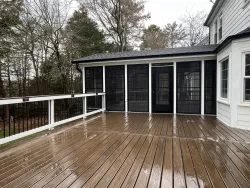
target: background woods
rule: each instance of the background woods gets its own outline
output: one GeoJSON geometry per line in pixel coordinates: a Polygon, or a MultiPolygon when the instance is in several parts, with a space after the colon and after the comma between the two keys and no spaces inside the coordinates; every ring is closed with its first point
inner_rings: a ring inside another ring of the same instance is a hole
{"type": "Polygon", "coordinates": [[[82,92],[81,75],[71,63],[71,60],[96,53],[145,49],[150,49],[196,45],[203,41],[207,35],[207,31],[203,26],[203,22],[205,17],[205,13],[186,13],[180,23],[175,22],[167,25],[163,29],[156,25],[151,25],[145,28],[145,23],[150,17],[150,13],[145,12],[145,0],[78,0],[78,6],[73,13],[72,8],[72,4],[73,0],[1,0],[0,6],[0,97],[10,97],[34,95],[59,94],[70,93],[74,92],[78,93],[82,92]]]}

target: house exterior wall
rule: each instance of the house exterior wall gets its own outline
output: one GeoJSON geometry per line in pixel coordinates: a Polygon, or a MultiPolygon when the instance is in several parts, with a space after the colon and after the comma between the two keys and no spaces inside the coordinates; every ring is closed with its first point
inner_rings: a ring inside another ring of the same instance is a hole
{"type": "Polygon", "coordinates": [[[229,45],[222,51],[217,55],[217,118],[224,123],[229,126],[231,125],[231,110],[230,91],[231,85],[230,87],[231,81],[231,71],[230,73],[231,68],[230,67],[232,66],[231,63],[232,62],[231,59],[232,49],[231,45],[229,45]],[[229,85],[228,92],[228,99],[225,99],[221,98],[221,62],[227,58],[229,59],[229,68],[228,87],[229,85]]]}
{"type": "Polygon", "coordinates": [[[218,78],[217,83],[218,87],[217,88],[217,118],[229,126],[234,127],[245,129],[250,129],[250,101],[244,101],[244,81],[243,76],[244,78],[245,60],[245,53],[250,53],[250,38],[245,39],[237,40],[234,41],[222,51],[218,53],[217,58],[218,78]],[[229,58],[229,70],[228,75],[229,73],[228,82],[228,99],[224,99],[220,97],[221,95],[221,63],[225,58],[229,58]]]}
{"type": "Polygon", "coordinates": [[[214,44],[215,25],[216,19],[218,22],[218,29],[219,27],[219,17],[222,13],[222,40],[221,40],[216,43],[221,43],[223,40],[229,36],[234,35],[240,32],[249,27],[250,27],[250,3],[245,3],[245,0],[225,0],[225,1],[222,6],[212,19],[209,26],[210,30],[210,44],[214,44]]]}
{"type": "Polygon", "coordinates": [[[244,80],[245,58],[245,53],[250,53],[250,38],[246,38],[248,39],[245,39],[233,41],[232,46],[232,63],[233,61],[232,68],[232,76],[233,80],[232,85],[232,91],[231,95],[232,101],[232,110],[231,114],[232,120],[232,126],[250,130],[250,101],[244,101],[244,80]]]}

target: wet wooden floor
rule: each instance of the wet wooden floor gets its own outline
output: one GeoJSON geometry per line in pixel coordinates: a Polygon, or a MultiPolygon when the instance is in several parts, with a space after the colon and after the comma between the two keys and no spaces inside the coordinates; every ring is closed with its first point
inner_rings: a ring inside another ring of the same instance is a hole
{"type": "Polygon", "coordinates": [[[211,187],[250,187],[250,136],[250,132],[232,128],[225,126],[213,117],[189,116],[179,116],[155,114],[154,115],[142,114],[104,113],[82,121],[80,125],[75,126],[60,133],[51,135],[43,138],[39,142],[35,139],[18,147],[0,153],[0,187],[70,187],[74,188],[81,187],[111,187],[115,188],[122,187],[126,188],[131,187],[211,187]]]}

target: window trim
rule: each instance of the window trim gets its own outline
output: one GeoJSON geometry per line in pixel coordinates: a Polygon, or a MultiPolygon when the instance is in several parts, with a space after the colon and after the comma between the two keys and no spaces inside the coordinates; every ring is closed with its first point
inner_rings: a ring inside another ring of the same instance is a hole
{"type": "Polygon", "coordinates": [[[250,52],[247,52],[243,53],[243,62],[244,60],[243,67],[243,102],[250,102],[250,100],[246,100],[245,97],[245,92],[246,94],[245,90],[246,88],[245,87],[246,79],[250,79],[250,75],[248,76],[246,76],[246,56],[249,55],[250,55],[250,52]]]}
{"type": "Polygon", "coordinates": [[[229,81],[230,65],[230,59],[228,55],[227,57],[226,57],[219,61],[219,66],[220,78],[219,93],[220,91],[219,96],[220,100],[224,101],[228,101],[229,99],[230,92],[229,89],[230,91],[229,81]],[[222,72],[222,63],[226,61],[227,60],[228,60],[227,73],[227,95],[226,99],[225,97],[222,97],[222,75],[223,77],[222,72]]]}

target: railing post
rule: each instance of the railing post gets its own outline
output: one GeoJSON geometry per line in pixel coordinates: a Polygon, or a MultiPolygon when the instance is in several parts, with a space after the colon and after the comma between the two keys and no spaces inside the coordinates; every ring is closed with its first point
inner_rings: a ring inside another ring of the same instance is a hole
{"type": "Polygon", "coordinates": [[[105,112],[106,110],[106,104],[105,95],[106,94],[102,95],[102,108],[105,112]]]}
{"type": "Polygon", "coordinates": [[[51,104],[50,108],[51,106],[50,115],[51,117],[50,118],[51,122],[49,123],[52,124],[54,123],[54,100],[51,100],[50,103],[51,103],[50,106],[51,104]]]}
{"type": "Polygon", "coordinates": [[[88,97],[83,97],[83,114],[86,114],[87,110],[87,99],[86,98],[88,97]]]}

